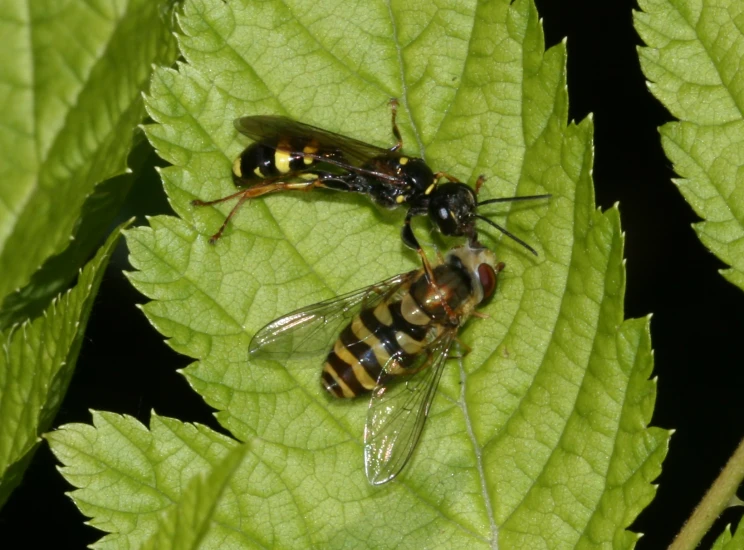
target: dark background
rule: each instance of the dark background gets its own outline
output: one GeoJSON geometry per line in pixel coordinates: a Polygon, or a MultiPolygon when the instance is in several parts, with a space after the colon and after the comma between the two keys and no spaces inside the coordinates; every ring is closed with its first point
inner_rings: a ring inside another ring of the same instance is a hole
{"type": "MultiPolygon", "coordinates": [[[[654,314],[651,326],[659,394],[652,424],[675,429],[656,498],[631,527],[645,534],[636,547],[642,550],[666,547],[738,443],[744,422],[741,394],[744,381],[737,335],[744,335],[744,295],[716,272],[725,266],[702,246],[690,226],[697,218],[670,181],[674,173],[661,148],[657,128],[672,118],[647,91],[635,47],[641,43],[632,26],[631,1],[539,0],[538,9],[544,23],[548,47],[568,36],[568,81],[571,119],[578,121],[594,112],[596,161],[594,175],[598,206],[607,209],[618,200],[626,239],[627,277],[626,318],[654,314]]],[[[106,275],[87,330],[76,373],[55,425],[90,421],[89,409],[103,409],[131,415],[146,423],[153,408],[160,414],[203,423],[221,431],[208,408],[175,371],[190,362],[169,349],[134,304],[145,301],[120,274],[127,267],[125,249],[121,246],[106,275]]],[[[0,532],[5,540],[23,540],[26,547],[43,547],[50,532],[55,534],[57,548],[81,548],[96,541],[103,533],[82,524],[82,517],[64,492],[70,489],[58,473],[46,444],[36,456],[23,481],[0,514],[0,532]]],[[[153,171],[150,178],[138,180],[123,218],[167,211],[167,204],[153,171]]],[[[707,548],[726,522],[737,523],[741,513],[729,509],[702,545],[707,548]]]]}

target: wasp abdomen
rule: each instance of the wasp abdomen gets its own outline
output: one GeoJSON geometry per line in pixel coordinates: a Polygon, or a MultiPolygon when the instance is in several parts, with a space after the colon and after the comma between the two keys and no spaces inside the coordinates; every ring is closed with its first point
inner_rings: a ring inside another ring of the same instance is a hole
{"type": "Polygon", "coordinates": [[[233,167],[233,178],[236,184],[241,186],[263,180],[298,174],[305,171],[317,162],[313,155],[319,153],[318,144],[313,140],[301,140],[303,143],[296,143],[297,139],[280,139],[278,140],[266,140],[255,143],[246,148],[235,161],[233,167]]]}

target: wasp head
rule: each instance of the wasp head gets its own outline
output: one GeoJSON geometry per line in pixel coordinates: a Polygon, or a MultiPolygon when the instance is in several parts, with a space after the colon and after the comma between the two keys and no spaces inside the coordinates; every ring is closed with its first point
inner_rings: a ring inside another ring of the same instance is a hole
{"type": "Polygon", "coordinates": [[[455,182],[450,182],[439,185],[432,191],[428,205],[428,213],[430,218],[442,234],[449,236],[468,236],[472,241],[475,237],[475,226],[477,199],[474,190],[463,183],[455,182]]]}

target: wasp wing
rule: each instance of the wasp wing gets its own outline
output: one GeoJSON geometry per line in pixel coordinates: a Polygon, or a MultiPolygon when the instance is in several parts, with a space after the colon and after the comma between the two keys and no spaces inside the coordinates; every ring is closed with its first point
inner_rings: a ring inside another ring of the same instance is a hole
{"type": "MultiPolygon", "coordinates": [[[[321,154],[315,155],[308,155],[318,160],[352,170],[372,158],[389,155],[391,150],[380,147],[310,125],[295,121],[289,118],[280,116],[261,115],[241,117],[235,120],[234,124],[237,130],[255,141],[268,140],[279,140],[283,138],[299,138],[298,142],[316,141],[320,149],[340,153],[346,161],[327,157],[321,154]]],[[[295,151],[299,154],[306,154],[302,151],[295,151]]]]}
{"type": "Polygon", "coordinates": [[[390,385],[379,384],[373,391],[369,406],[365,428],[364,441],[366,474],[371,485],[379,485],[388,482],[400,472],[410,458],[419,439],[447,359],[451,347],[456,335],[456,330],[447,330],[431,343],[426,353],[423,353],[421,363],[411,368],[419,370],[409,378],[402,377],[399,383],[390,385]]]}
{"type": "Polygon", "coordinates": [[[393,277],[365,288],[359,289],[338,297],[302,308],[272,321],[257,332],[251,341],[249,349],[251,356],[268,358],[276,360],[286,360],[292,356],[314,355],[328,351],[344,326],[363,309],[374,307],[383,300],[390,299],[396,294],[406,289],[421,270],[416,270],[393,277]]]}

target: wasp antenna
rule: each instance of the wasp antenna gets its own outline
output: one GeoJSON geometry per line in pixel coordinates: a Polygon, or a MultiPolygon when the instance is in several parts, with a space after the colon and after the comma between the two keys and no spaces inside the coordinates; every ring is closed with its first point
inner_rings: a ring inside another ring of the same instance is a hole
{"type": "Polygon", "coordinates": [[[536,256],[538,256],[538,252],[524,241],[513,234],[501,226],[486,217],[479,215],[475,217],[484,221],[515,241],[523,246],[531,252],[536,256]]]}
{"type": "Polygon", "coordinates": [[[547,199],[552,198],[552,194],[544,194],[542,195],[522,196],[508,197],[489,199],[478,203],[478,207],[488,204],[496,203],[525,201],[530,200],[547,199]]]}

